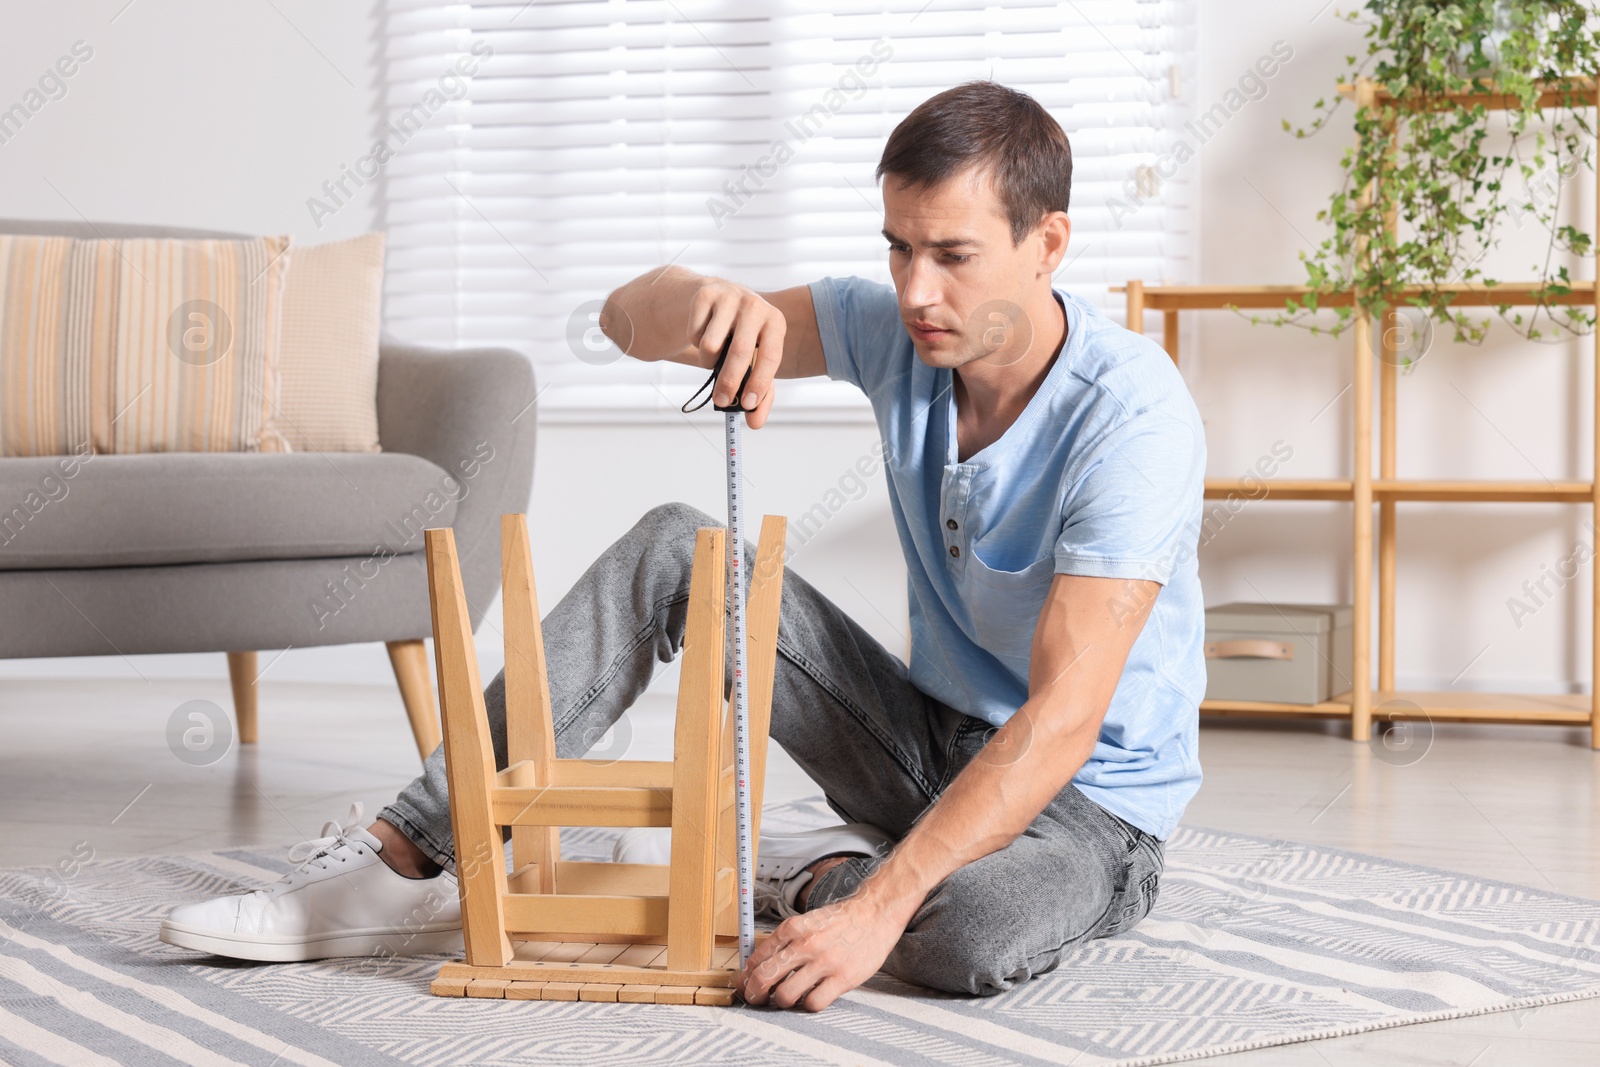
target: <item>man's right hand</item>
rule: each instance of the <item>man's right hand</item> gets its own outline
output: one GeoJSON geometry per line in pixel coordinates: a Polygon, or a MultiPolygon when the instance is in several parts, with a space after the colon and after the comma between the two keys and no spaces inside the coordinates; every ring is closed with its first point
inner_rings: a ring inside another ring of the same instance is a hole
{"type": "Polygon", "coordinates": [[[725,340],[732,337],[729,353],[713,387],[713,404],[728,406],[747,369],[751,376],[745,386],[746,423],[753,429],[763,426],[775,398],[774,379],[824,375],[826,367],[809,286],[803,285],[764,294],[725,279],[699,275],[683,267],[670,266],[642,275],[611,293],[600,316],[601,329],[631,357],[649,361],[664,359],[702,368],[714,367],[725,340]]]}
{"type": "Polygon", "coordinates": [[[714,365],[731,331],[733,340],[712,392],[714,406],[732,405],[735,391],[754,362],[740,404],[746,411],[746,422],[754,429],[764,423],[774,398],[773,380],[781,364],[787,325],[784,313],[750,288],[718,278],[706,278],[691,300],[686,342],[697,350],[706,368],[714,365]]]}

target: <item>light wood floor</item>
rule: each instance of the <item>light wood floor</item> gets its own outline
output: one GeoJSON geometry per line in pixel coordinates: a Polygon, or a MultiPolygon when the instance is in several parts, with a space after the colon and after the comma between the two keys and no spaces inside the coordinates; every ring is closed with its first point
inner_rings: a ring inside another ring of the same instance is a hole
{"type": "MultiPolygon", "coordinates": [[[[6,681],[0,696],[0,866],[52,863],[83,839],[102,857],[290,843],[317,835],[324,820],[343,817],[351,801],[362,801],[370,818],[419,767],[394,688],[262,682],[259,744],[207,766],[190,766],[174,756],[166,741],[167,722],[178,705],[197,698],[230,708],[226,683],[97,679],[69,682],[6,681]]],[[[1206,781],[1185,817],[1192,824],[1330,845],[1600,899],[1600,756],[1589,750],[1585,731],[1441,724],[1419,760],[1416,747],[1393,763],[1374,747],[1350,743],[1331,724],[1208,723],[1200,741],[1206,781]]],[[[1591,1065],[1600,1061],[1600,999],[1275,1048],[1206,1061],[1224,1067],[1383,1065],[1591,1065]]],[[[611,751],[634,759],[669,756],[671,701],[652,693],[620,726],[611,751]]],[[[769,803],[816,793],[816,787],[775,747],[769,772],[769,803]]]]}

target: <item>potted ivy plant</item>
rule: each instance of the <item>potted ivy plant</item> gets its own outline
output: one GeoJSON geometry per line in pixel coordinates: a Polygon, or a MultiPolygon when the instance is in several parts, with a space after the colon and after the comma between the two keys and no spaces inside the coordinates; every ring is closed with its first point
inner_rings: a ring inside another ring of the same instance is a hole
{"type": "Polygon", "coordinates": [[[1593,169],[1595,77],[1600,70],[1600,25],[1591,0],[1369,0],[1364,7],[1341,16],[1365,27],[1363,53],[1345,57],[1342,94],[1315,102],[1313,122],[1301,129],[1284,122],[1284,129],[1303,139],[1326,127],[1360,78],[1369,79],[1376,91],[1353,114],[1356,142],[1342,157],[1343,182],[1317,217],[1331,224],[1333,233],[1309,253],[1302,252],[1309,292],[1277,315],[1252,320],[1301,324],[1334,293],[1352,292],[1354,306],[1340,307],[1333,328],[1308,326],[1337,335],[1359,314],[1376,317],[1409,303],[1428,321],[1453,328],[1455,340],[1478,343],[1490,324],[1451,306],[1453,283],[1499,284],[1479,266],[1510,223],[1520,228],[1534,222],[1549,234],[1543,257],[1520,280],[1537,283],[1536,302],[1527,308],[1497,307],[1500,317],[1529,340],[1549,340],[1594,329],[1593,309],[1550,302],[1572,288],[1564,256],[1586,257],[1594,251],[1591,234],[1563,220],[1572,178],[1583,168],[1593,169]],[[1491,92],[1515,99],[1519,106],[1490,110],[1467,94],[1491,92]],[[1536,107],[1543,92],[1556,92],[1557,106],[1536,107]]]}

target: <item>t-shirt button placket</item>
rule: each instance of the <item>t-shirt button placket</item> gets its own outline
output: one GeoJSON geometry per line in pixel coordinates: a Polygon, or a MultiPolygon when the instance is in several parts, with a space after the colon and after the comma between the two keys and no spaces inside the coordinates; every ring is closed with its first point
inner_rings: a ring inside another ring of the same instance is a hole
{"type": "MultiPolygon", "coordinates": [[[[964,503],[965,493],[965,478],[963,483],[955,495],[956,499],[952,501],[950,510],[956,510],[964,503]]],[[[961,554],[960,545],[951,542],[948,546],[948,553],[953,558],[959,558],[961,554]]],[[[953,532],[959,531],[959,522],[953,517],[947,517],[945,524],[948,529],[953,532]]]]}

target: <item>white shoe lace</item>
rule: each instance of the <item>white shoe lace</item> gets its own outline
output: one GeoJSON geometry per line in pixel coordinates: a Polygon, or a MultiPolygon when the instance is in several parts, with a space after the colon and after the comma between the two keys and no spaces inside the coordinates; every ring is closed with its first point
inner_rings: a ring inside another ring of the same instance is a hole
{"type": "MultiPolygon", "coordinates": [[[[297,864],[296,868],[272,886],[254,892],[273,896],[297,884],[300,877],[313,869],[328,869],[336,851],[343,845],[354,845],[347,836],[362,825],[364,807],[361,802],[353,802],[347,820],[343,825],[333,820],[326,821],[320,831],[323,836],[298,843],[290,848],[287,855],[289,862],[297,864]]],[[[348,856],[338,855],[338,863],[348,862],[348,856]]]]}

